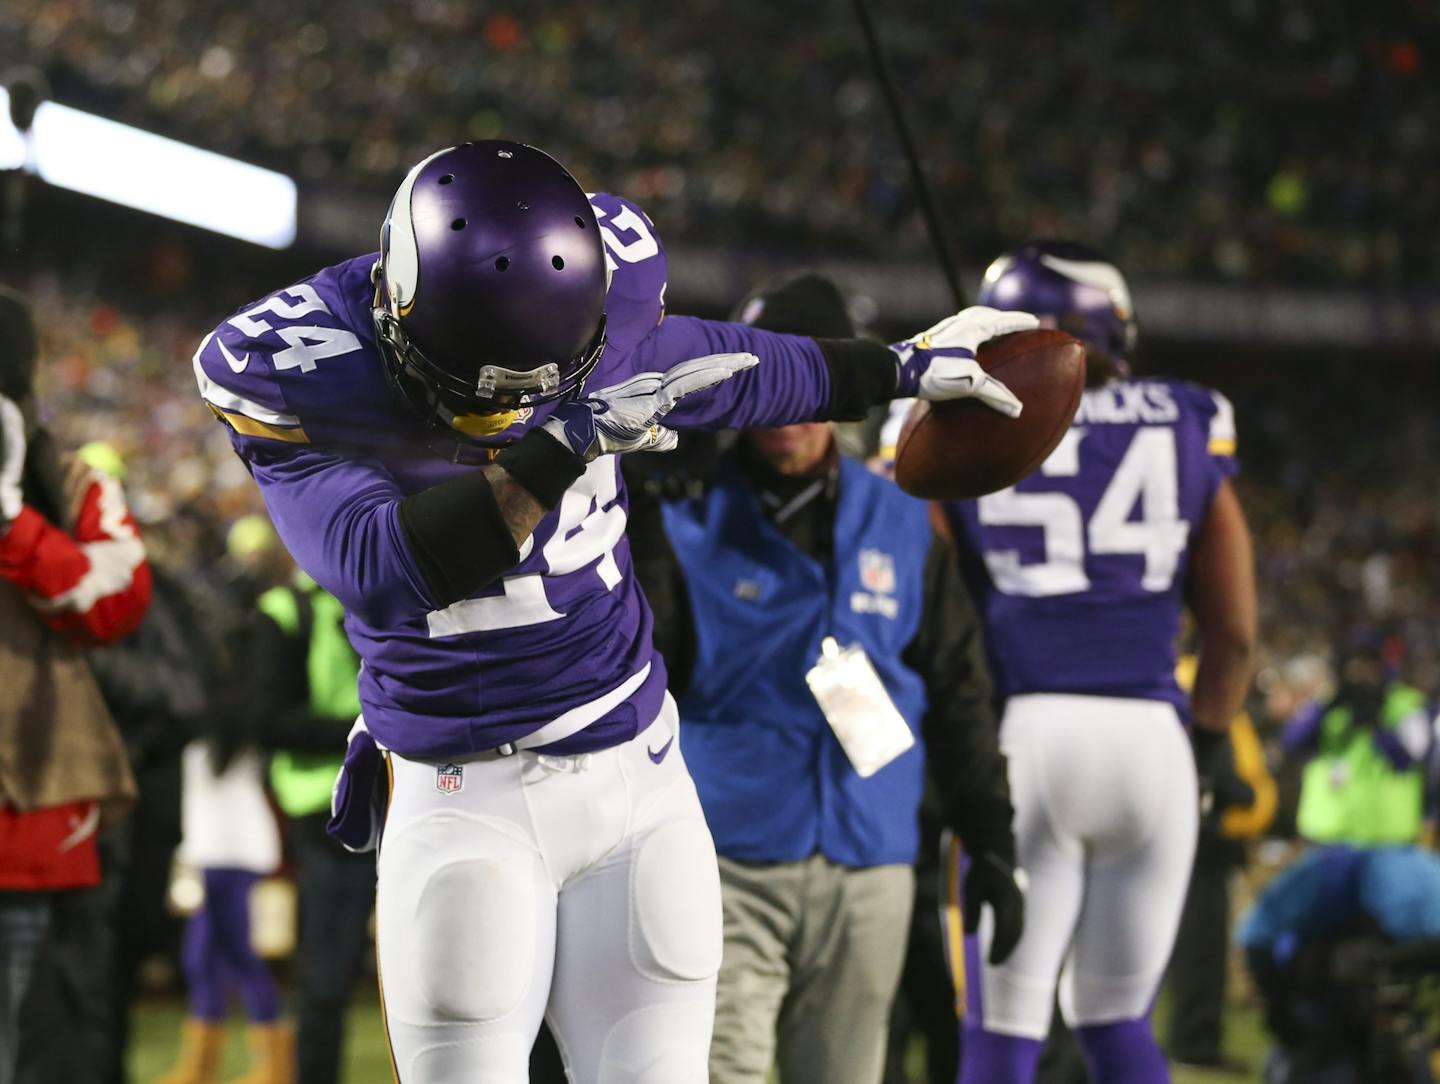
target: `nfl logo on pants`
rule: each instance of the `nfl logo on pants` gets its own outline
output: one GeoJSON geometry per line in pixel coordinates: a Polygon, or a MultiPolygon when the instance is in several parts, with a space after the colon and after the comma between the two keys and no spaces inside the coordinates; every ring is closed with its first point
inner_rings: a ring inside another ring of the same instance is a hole
{"type": "Polygon", "coordinates": [[[450,794],[459,792],[463,786],[463,767],[454,763],[437,766],[435,785],[438,792],[450,794]]]}

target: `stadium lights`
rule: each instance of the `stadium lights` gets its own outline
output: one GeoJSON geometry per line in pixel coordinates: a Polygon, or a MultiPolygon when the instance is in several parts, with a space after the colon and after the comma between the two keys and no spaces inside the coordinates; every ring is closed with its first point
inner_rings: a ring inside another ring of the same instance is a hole
{"type": "Polygon", "coordinates": [[[275,249],[287,248],[296,240],[297,192],[295,182],[287,176],[49,101],[41,103],[35,117],[30,148],[10,119],[8,93],[0,87],[0,169],[26,168],[50,184],[275,249]]]}

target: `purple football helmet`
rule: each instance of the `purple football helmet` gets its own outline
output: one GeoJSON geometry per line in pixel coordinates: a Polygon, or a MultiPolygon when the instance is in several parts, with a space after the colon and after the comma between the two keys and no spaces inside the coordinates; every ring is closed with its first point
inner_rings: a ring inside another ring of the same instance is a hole
{"type": "Polygon", "coordinates": [[[1119,269],[1096,251],[1077,243],[1061,241],[1031,241],[1000,256],[985,270],[977,302],[1001,310],[1023,310],[1037,315],[1044,326],[1056,327],[1071,334],[1112,361],[1117,375],[1126,376],[1138,333],[1128,286],[1119,269]]]}
{"type": "Polygon", "coordinates": [[[442,423],[470,437],[499,431],[484,419],[578,395],[604,350],[607,271],[600,230],[584,191],[563,166],[537,148],[506,141],[480,141],[441,150],[413,168],[398,189],[383,225],[381,254],[373,275],[377,289],[373,314],[382,350],[397,386],[432,424],[442,423]]]}

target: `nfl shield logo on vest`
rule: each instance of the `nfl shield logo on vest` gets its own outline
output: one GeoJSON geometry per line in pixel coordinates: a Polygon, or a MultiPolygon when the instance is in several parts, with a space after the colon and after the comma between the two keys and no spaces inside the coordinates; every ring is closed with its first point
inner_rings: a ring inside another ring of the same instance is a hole
{"type": "Polygon", "coordinates": [[[448,763],[437,767],[435,785],[438,792],[445,793],[458,793],[463,787],[463,767],[452,763],[448,763]]]}
{"type": "Polygon", "coordinates": [[[859,554],[859,572],[862,585],[869,591],[886,594],[893,593],[896,588],[896,575],[892,556],[886,552],[870,549],[862,549],[859,554]]]}

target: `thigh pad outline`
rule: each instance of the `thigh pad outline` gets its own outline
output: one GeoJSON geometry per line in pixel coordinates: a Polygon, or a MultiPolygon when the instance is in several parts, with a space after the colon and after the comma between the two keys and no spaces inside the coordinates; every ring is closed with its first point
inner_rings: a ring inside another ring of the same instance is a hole
{"type": "Polygon", "coordinates": [[[720,881],[713,843],[704,821],[686,819],[664,823],[652,830],[638,845],[632,868],[630,890],[631,918],[629,925],[630,955],[635,967],[647,977],[668,982],[712,979],[719,971],[723,942],[720,881]]]}

